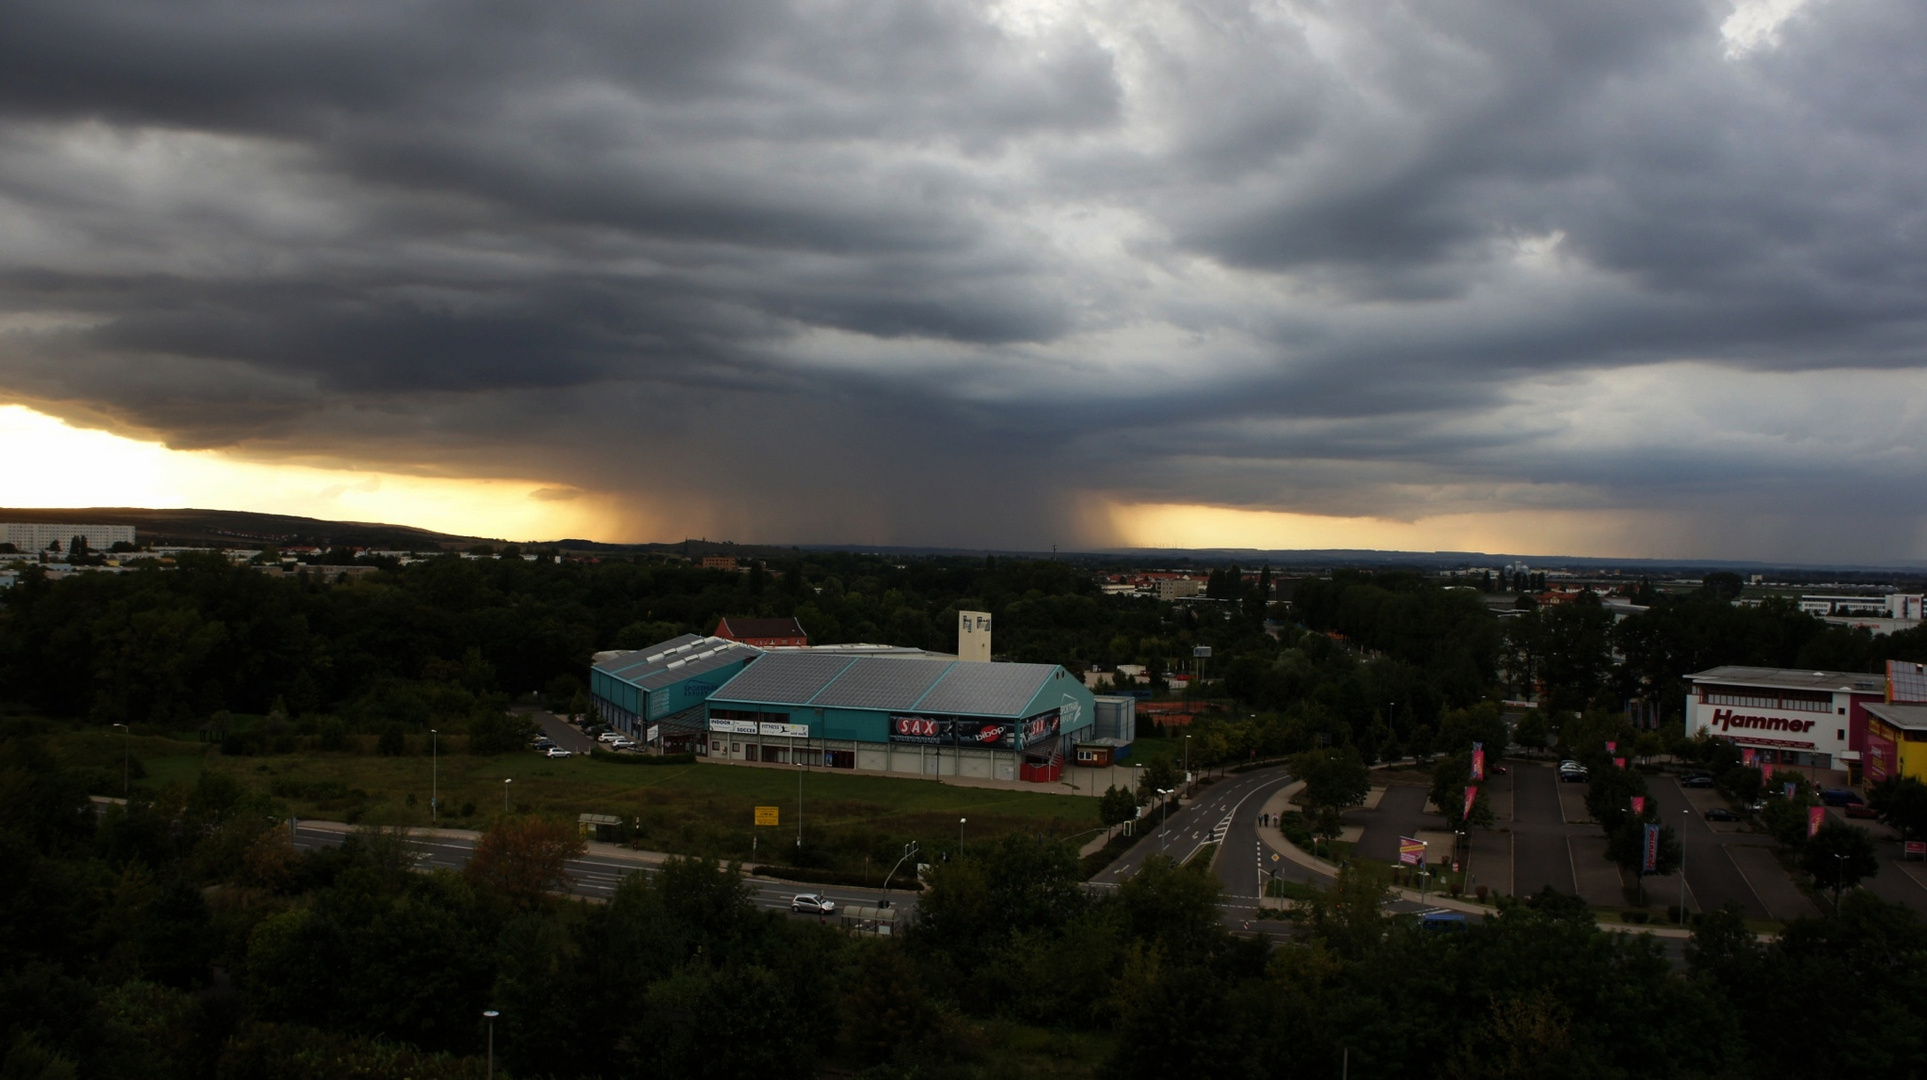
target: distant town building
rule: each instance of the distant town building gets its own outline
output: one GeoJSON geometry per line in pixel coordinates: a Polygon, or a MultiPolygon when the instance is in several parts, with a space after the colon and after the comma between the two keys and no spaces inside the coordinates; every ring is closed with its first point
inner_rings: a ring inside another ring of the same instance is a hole
{"type": "Polygon", "coordinates": [[[703,556],[700,562],[701,569],[708,569],[730,571],[735,571],[739,568],[737,559],[732,556],[712,556],[703,556]]]}
{"type": "Polygon", "coordinates": [[[966,661],[987,662],[991,660],[991,636],[992,618],[989,612],[960,611],[958,627],[958,659],[966,661]]]}
{"type": "Polygon", "coordinates": [[[1859,765],[1868,738],[1869,706],[1889,699],[1884,677],[1862,673],[1725,666],[1686,676],[1691,685],[1686,704],[1685,732],[1689,737],[1703,733],[1728,740],[1753,754],[1761,764],[1821,768],[1849,768],[1859,765]]]}
{"type": "Polygon", "coordinates": [[[115,543],[135,544],[136,531],[134,526],[95,524],[6,523],[0,523],[0,542],[11,544],[20,552],[43,551],[55,546],[65,552],[74,536],[81,537],[90,550],[106,551],[115,543]]]}
{"type": "Polygon", "coordinates": [[[1159,578],[1154,581],[1155,595],[1157,599],[1167,601],[1199,595],[1203,589],[1203,583],[1195,579],[1187,578],[1159,578]]]}
{"type": "Polygon", "coordinates": [[[724,617],[719,622],[712,636],[764,648],[791,646],[807,646],[809,642],[807,633],[794,618],[780,619],[757,619],[724,617]]]}

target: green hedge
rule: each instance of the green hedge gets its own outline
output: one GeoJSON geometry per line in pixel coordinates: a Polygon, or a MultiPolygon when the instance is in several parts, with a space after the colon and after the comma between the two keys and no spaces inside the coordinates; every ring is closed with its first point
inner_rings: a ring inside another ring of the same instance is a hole
{"type": "Polygon", "coordinates": [[[692,753],[656,755],[620,754],[595,748],[590,751],[591,759],[626,765],[648,765],[653,766],[694,764],[698,757],[692,753]]]}
{"type": "MultiPolygon", "coordinates": [[[[753,871],[755,876],[808,884],[837,885],[869,889],[881,889],[882,880],[877,874],[827,869],[758,865],[753,871]]],[[[923,887],[912,869],[908,872],[900,871],[890,879],[890,891],[919,892],[923,887]]]]}

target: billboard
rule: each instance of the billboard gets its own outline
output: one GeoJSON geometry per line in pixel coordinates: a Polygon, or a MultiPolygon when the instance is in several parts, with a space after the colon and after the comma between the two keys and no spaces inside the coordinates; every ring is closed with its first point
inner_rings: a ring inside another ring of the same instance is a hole
{"type": "Polygon", "coordinates": [[[1898,773],[1898,758],[1897,747],[1894,741],[1882,735],[1875,734],[1870,730],[1866,735],[1863,759],[1867,785],[1877,784],[1898,773]]]}
{"type": "Polygon", "coordinates": [[[921,714],[892,714],[889,718],[889,742],[918,745],[973,747],[1004,750],[1023,749],[1054,738],[1059,734],[1061,721],[1060,710],[1053,709],[1017,722],[965,717],[921,714]]]}
{"type": "Polygon", "coordinates": [[[1401,836],[1398,841],[1399,847],[1399,863],[1407,865],[1420,865],[1424,862],[1426,846],[1424,842],[1412,838],[1401,836]]]}
{"type": "Polygon", "coordinates": [[[754,823],[758,826],[776,826],[780,824],[780,815],[778,806],[755,806],[754,811],[754,823]]]}

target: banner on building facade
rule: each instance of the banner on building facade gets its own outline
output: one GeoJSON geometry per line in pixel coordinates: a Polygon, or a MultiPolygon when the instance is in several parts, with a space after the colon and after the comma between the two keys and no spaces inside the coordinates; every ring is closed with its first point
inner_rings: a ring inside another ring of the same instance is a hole
{"type": "Polygon", "coordinates": [[[795,738],[808,738],[810,733],[808,725],[776,722],[760,722],[757,726],[757,733],[764,736],[795,738]]]}
{"type": "Polygon", "coordinates": [[[709,730],[713,732],[747,735],[758,735],[758,726],[756,721],[710,718],[709,723],[709,730]]]}
{"type": "Polygon", "coordinates": [[[1061,709],[1053,709],[1018,722],[925,714],[894,714],[889,717],[889,741],[897,743],[1010,750],[1022,749],[1058,737],[1061,725],[1061,709]]]}

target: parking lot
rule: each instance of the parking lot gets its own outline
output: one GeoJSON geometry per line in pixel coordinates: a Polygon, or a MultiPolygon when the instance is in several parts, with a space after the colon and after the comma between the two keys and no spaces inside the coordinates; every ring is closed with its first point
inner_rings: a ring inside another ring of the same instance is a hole
{"type": "MultiPolygon", "coordinates": [[[[1483,789],[1497,818],[1492,832],[1474,834],[1467,871],[1496,890],[1526,897],[1546,887],[1580,895],[1596,907],[1626,907],[1622,873],[1605,858],[1605,837],[1584,810],[1584,783],[1560,783],[1554,763],[1507,761],[1509,775],[1489,777],[1483,789]]],[[[1679,874],[1645,878],[1649,904],[1656,909],[1681,902],[1693,913],[1736,902],[1750,918],[1784,920],[1819,912],[1780,864],[1771,837],[1751,830],[1746,822],[1708,821],[1705,812],[1728,804],[1711,788],[1683,788],[1674,774],[1650,775],[1648,789],[1662,821],[1679,834],[1684,855],[1684,888],[1679,874]]],[[[1355,850],[1363,857],[1395,862],[1397,837],[1439,827],[1437,816],[1425,812],[1425,791],[1411,778],[1394,778],[1374,809],[1348,812],[1346,822],[1365,828],[1355,850]]],[[[1927,914],[1927,861],[1902,861],[1900,843],[1887,828],[1869,820],[1854,820],[1874,834],[1881,853],[1881,873],[1863,885],[1874,893],[1927,914]]],[[[1840,809],[1829,809],[1830,816],[1846,821],[1840,809]]]]}

